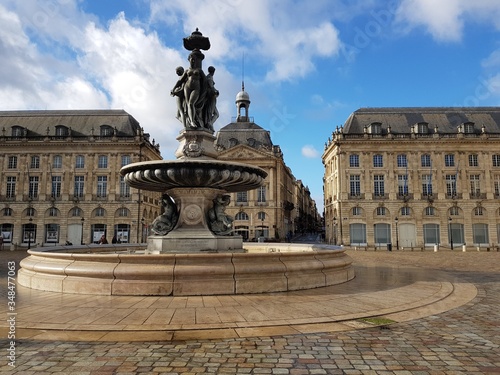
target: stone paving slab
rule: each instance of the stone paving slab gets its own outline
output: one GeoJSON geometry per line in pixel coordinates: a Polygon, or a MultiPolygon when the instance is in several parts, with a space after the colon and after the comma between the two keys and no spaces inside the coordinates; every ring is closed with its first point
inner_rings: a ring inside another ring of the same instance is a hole
{"type": "MultiPolygon", "coordinates": [[[[430,274],[413,267],[400,268],[381,265],[368,267],[361,264],[355,266],[357,278],[344,284],[309,290],[265,294],[174,297],[142,296],[99,296],[67,294],[48,292],[17,286],[16,326],[17,336],[22,339],[65,340],[118,341],[138,341],[197,338],[197,331],[200,337],[207,337],[207,331],[213,337],[248,337],[296,334],[302,332],[294,326],[299,326],[311,333],[317,324],[324,329],[324,324],[351,322],[340,326],[330,325],[331,329],[357,325],[351,321],[369,317],[387,315],[394,321],[406,320],[448,310],[466,303],[476,296],[476,288],[472,285],[460,289],[459,293],[455,290],[460,284],[455,285],[443,271],[437,271],[430,274]]],[[[0,334],[6,335],[8,324],[0,321],[0,334]]],[[[0,306],[0,314],[7,314],[8,305],[0,306]]]]}
{"type": "MultiPolygon", "coordinates": [[[[426,305],[382,316],[385,320],[392,316],[396,322],[374,326],[369,320],[355,319],[349,321],[294,324],[294,332],[275,334],[270,326],[268,331],[255,332],[258,336],[216,338],[219,330],[212,336],[211,330],[177,331],[187,335],[183,338],[166,337],[160,341],[87,341],[82,337],[77,341],[60,339],[56,341],[16,339],[15,367],[6,366],[7,358],[0,358],[0,371],[15,374],[201,374],[209,373],[254,374],[495,374],[500,372],[500,253],[400,252],[355,252],[350,253],[358,267],[367,269],[380,266],[405,273],[407,269],[418,268],[428,275],[439,275],[438,280],[453,285],[453,292],[447,297],[426,305]],[[471,293],[476,295],[458,303],[462,295],[471,293]],[[189,336],[203,331],[205,336],[189,336]]],[[[347,284],[337,295],[360,294],[347,284]]],[[[367,285],[363,293],[376,292],[376,285],[367,285]]],[[[115,331],[103,331],[104,334],[123,334],[115,331]]],[[[436,280],[415,280],[415,282],[436,280]]]]}

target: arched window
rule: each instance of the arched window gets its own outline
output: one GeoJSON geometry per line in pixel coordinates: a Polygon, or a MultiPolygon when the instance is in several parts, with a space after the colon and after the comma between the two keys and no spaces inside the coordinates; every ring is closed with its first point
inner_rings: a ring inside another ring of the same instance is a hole
{"type": "Polygon", "coordinates": [[[249,220],[249,219],[248,215],[244,212],[238,212],[235,217],[235,220],[249,220]]]}
{"type": "Polygon", "coordinates": [[[425,215],[428,216],[434,216],[435,214],[435,208],[432,206],[427,206],[425,209],[425,215]]]}
{"type": "Polygon", "coordinates": [[[63,125],[57,125],[55,128],[55,135],[59,137],[65,137],[69,135],[69,132],[67,127],[63,125]]]}
{"type": "Polygon", "coordinates": [[[114,130],[111,126],[107,125],[101,125],[100,130],[100,136],[103,137],[108,137],[113,135],[114,131],[114,130]]]}
{"type": "Polygon", "coordinates": [[[118,216],[121,217],[128,217],[129,215],[129,211],[126,207],[122,207],[118,209],[118,216]]]}
{"type": "Polygon", "coordinates": [[[105,213],[105,209],[101,207],[99,207],[95,209],[94,214],[95,217],[104,217],[106,212],[105,213]]]}

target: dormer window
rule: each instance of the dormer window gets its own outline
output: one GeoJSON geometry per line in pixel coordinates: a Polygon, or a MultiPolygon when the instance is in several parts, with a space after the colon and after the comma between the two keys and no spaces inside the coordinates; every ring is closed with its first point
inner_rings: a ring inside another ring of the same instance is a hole
{"type": "Polygon", "coordinates": [[[64,137],[68,136],[69,132],[67,127],[63,125],[57,125],[55,128],[55,135],[59,137],[64,137]]]}
{"type": "Polygon", "coordinates": [[[101,125],[100,130],[100,136],[103,137],[109,137],[113,135],[113,129],[111,126],[107,125],[101,125]]]}
{"type": "Polygon", "coordinates": [[[372,122],[368,127],[368,132],[371,134],[381,134],[382,132],[382,124],[379,122],[372,122]]]}
{"type": "Polygon", "coordinates": [[[475,133],[474,123],[472,122],[467,122],[463,124],[463,132],[466,134],[471,134],[475,133]]]}
{"type": "Polygon", "coordinates": [[[24,133],[24,128],[20,126],[13,126],[12,129],[12,137],[23,137],[24,133]]]}
{"type": "Polygon", "coordinates": [[[415,125],[415,129],[417,134],[427,134],[429,133],[429,129],[428,125],[430,125],[426,122],[420,122],[415,125]]]}

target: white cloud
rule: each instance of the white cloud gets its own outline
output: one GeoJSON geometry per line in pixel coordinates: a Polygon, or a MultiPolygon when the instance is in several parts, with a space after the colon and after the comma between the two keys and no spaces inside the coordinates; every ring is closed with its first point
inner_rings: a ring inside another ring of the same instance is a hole
{"type": "Polygon", "coordinates": [[[339,52],[341,44],[338,31],[329,19],[331,3],[317,3],[323,6],[307,6],[291,0],[257,0],[251,1],[236,0],[230,1],[224,0],[198,1],[196,8],[189,2],[181,0],[167,2],[156,0],[151,5],[153,20],[164,22],[171,24],[181,19],[186,34],[198,27],[200,31],[209,30],[213,48],[209,52],[215,60],[225,58],[240,59],[244,51],[256,61],[264,59],[269,62],[270,67],[265,78],[270,81],[286,81],[305,76],[314,69],[314,58],[334,56],[339,52]]]}
{"type": "Polygon", "coordinates": [[[463,35],[464,27],[466,22],[484,22],[491,23],[500,29],[500,3],[496,0],[442,0],[438,1],[432,0],[403,0],[396,12],[396,22],[407,32],[418,27],[424,27],[437,41],[453,42],[460,41],[463,35]]]}
{"type": "Polygon", "coordinates": [[[313,145],[305,145],[304,147],[303,145],[301,152],[304,157],[309,158],[317,158],[321,155],[320,154],[313,145]]]}

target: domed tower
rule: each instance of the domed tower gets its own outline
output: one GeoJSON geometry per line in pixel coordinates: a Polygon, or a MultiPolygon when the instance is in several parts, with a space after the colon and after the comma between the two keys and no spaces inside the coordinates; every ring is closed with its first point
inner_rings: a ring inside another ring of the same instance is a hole
{"type": "Polygon", "coordinates": [[[236,95],[236,99],[235,101],[237,109],[237,122],[249,122],[248,112],[250,104],[250,99],[249,94],[245,91],[244,86],[244,82],[242,82],[242,90],[236,95]]]}

